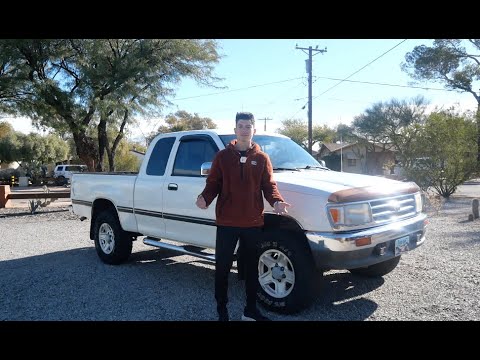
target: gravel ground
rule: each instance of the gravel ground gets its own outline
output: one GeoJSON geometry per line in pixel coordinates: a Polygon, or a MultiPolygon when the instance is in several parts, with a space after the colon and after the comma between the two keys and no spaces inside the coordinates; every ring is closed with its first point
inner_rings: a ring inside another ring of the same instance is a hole
{"type": "MultiPolygon", "coordinates": [[[[102,263],[97,256],[93,244],[89,239],[89,221],[82,222],[65,207],[48,207],[31,216],[26,209],[0,209],[0,230],[2,234],[0,245],[0,320],[216,320],[215,302],[213,296],[214,268],[212,264],[196,258],[146,246],[140,240],[134,243],[133,254],[127,263],[119,266],[110,266],[102,263]]],[[[311,307],[296,315],[282,315],[263,311],[274,320],[375,320],[480,320],[480,219],[470,223],[466,220],[471,209],[471,198],[454,198],[449,201],[429,207],[430,222],[426,243],[414,251],[404,254],[397,269],[382,279],[368,279],[353,275],[346,271],[331,271],[324,274],[325,283],[311,307]]],[[[235,268],[231,273],[229,310],[232,319],[240,319],[244,300],[244,283],[236,280],[235,268]]]]}

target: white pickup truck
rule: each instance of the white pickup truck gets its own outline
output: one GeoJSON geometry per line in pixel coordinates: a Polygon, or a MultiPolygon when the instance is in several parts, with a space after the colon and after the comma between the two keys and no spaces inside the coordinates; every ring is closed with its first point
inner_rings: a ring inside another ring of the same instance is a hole
{"type": "MultiPolygon", "coordinates": [[[[290,139],[278,134],[256,134],[253,139],[270,157],[278,187],[286,202],[290,203],[288,216],[277,216],[265,200],[265,218],[264,237],[259,247],[258,259],[259,285],[258,300],[270,310],[285,313],[296,312],[308,306],[315,293],[313,289],[323,276],[316,276],[330,269],[344,269],[367,276],[382,276],[395,269],[403,252],[416,248],[424,242],[427,224],[426,214],[422,210],[422,198],[418,185],[377,177],[333,171],[323,166],[302,148],[290,139]]],[[[226,146],[236,135],[209,130],[197,130],[159,134],[150,144],[138,174],[128,173],[74,173],[71,184],[71,196],[74,213],[82,219],[91,219],[90,236],[101,260],[109,264],[120,264],[128,259],[132,251],[132,242],[142,235],[144,244],[175,250],[215,262],[215,200],[206,211],[195,206],[196,199],[203,189],[215,153],[226,146]]]]}

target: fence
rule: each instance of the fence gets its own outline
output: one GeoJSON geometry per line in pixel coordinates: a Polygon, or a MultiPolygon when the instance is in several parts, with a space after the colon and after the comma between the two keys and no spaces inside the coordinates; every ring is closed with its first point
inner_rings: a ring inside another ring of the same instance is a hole
{"type": "Polygon", "coordinates": [[[7,208],[12,207],[10,200],[17,199],[51,199],[66,198],[70,198],[70,190],[66,191],[50,192],[35,192],[31,191],[19,193],[10,193],[10,185],[0,185],[0,208],[7,208]]]}

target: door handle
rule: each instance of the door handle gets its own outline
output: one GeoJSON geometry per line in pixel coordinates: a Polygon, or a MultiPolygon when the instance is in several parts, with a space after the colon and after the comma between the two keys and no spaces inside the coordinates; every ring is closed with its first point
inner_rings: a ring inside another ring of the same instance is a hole
{"type": "Polygon", "coordinates": [[[176,191],[178,189],[178,185],[173,183],[169,183],[171,184],[168,184],[168,190],[171,190],[176,191]]]}

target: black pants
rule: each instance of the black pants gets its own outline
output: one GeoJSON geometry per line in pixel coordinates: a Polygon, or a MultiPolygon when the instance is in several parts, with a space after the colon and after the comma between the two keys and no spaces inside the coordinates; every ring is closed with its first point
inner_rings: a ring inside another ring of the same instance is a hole
{"type": "Polygon", "coordinates": [[[258,276],[257,259],[256,257],[258,244],[262,236],[262,227],[243,228],[239,227],[217,226],[216,243],[215,258],[216,256],[215,273],[215,298],[217,302],[217,307],[224,307],[228,302],[228,278],[233,262],[234,251],[238,240],[241,240],[242,252],[242,260],[244,264],[246,273],[245,282],[246,280],[246,307],[252,309],[256,309],[256,296],[258,285],[258,276]]]}

